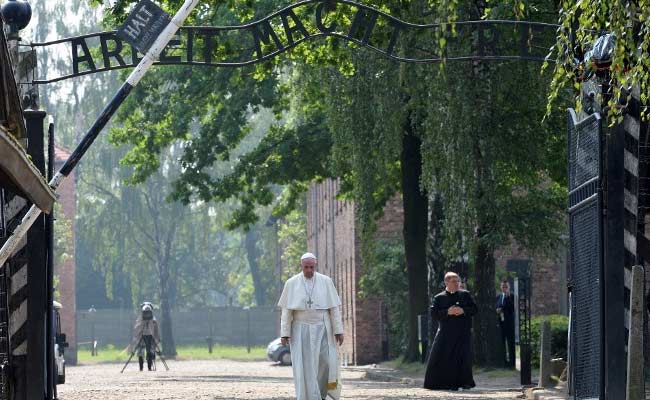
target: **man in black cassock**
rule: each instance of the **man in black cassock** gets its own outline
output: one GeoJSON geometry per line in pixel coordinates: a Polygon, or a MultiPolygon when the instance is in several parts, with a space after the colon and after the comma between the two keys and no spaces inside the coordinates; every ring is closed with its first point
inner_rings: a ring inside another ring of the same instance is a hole
{"type": "Polygon", "coordinates": [[[505,351],[505,366],[511,368],[515,368],[515,324],[514,301],[514,297],[510,290],[510,286],[508,280],[501,281],[501,288],[502,292],[497,296],[496,303],[496,307],[501,336],[505,351]]]}
{"type": "Polygon", "coordinates": [[[431,310],[432,318],[439,321],[439,325],[429,357],[424,384],[424,388],[430,389],[447,390],[469,389],[475,387],[472,370],[471,335],[471,317],[476,314],[477,308],[469,292],[459,289],[459,276],[452,272],[448,272],[444,279],[446,287],[444,291],[435,296],[431,310]]]}

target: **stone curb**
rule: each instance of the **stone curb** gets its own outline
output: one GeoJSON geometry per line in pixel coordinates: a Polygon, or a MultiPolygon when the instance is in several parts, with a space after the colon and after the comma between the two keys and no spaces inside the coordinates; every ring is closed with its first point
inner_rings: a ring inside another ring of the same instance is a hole
{"type": "MultiPolygon", "coordinates": [[[[402,384],[406,386],[421,388],[423,387],[424,379],[422,378],[413,378],[398,376],[395,375],[393,371],[390,370],[372,369],[365,370],[364,378],[368,380],[376,381],[389,382],[394,382],[402,384]]],[[[499,390],[517,392],[521,393],[522,391],[521,386],[516,388],[503,388],[499,390]]],[[[552,399],[538,399],[541,400],[555,400],[554,398],[552,399]]]]}
{"type": "Polygon", "coordinates": [[[567,398],[566,394],[564,394],[562,390],[555,389],[535,388],[530,388],[525,391],[526,399],[531,400],[566,400],[567,398]]]}
{"type": "Polygon", "coordinates": [[[419,387],[423,386],[423,379],[417,379],[405,377],[396,376],[390,372],[386,371],[366,370],[365,373],[365,378],[369,380],[377,381],[390,382],[397,382],[405,385],[419,387]]]}

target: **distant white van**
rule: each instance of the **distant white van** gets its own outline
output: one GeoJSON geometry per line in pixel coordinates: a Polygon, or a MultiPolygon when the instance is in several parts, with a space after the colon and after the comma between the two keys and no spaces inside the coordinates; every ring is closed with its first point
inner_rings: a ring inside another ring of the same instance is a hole
{"type": "Polygon", "coordinates": [[[54,366],[55,370],[53,375],[56,376],[56,384],[65,384],[65,361],[64,357],[65,349],[69,345],[66,340],[66,336],[61,330],[60,311],[62,307],[61,303],[53,300],[53,313],[54,351],[54,360],[55,358],[54,366]]]}

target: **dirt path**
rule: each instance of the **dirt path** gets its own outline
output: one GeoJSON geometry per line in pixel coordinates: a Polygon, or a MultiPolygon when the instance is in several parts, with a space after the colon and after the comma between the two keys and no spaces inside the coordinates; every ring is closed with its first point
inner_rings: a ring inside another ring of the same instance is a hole
{"type": "MultiPolygon", "coordinates": [[[[294,399],[293,386],[290,367],[275,366],[267,362],[246,362],[223,360],[211,361],[168,361],[170,371],[166,371],[160,363],[156,372],[137,372],[137,362],[130,364],[124,374],[120,374],[121,364],[106,364],[69,367],[67,371],[67,383],[58,387],[60,400],[201,400],[235,399],[284,400],[294,399]]],[[[433,392],[399,383],[366,380],[364,370],[356,369],[343,371],[343,399],[357,400],[478,399],[515,399],[521,392],[495,389],[483,390],[474,390],[467,392],[433,392]]]]}

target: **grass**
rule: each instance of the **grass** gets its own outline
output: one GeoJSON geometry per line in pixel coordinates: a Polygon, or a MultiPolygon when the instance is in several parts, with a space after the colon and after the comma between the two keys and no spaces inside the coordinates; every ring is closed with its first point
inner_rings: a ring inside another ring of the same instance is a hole
{"type": "Polygon", "coordinates": [[[485,375],[486,377],[491,379],[506,378],[519,375],[519,371],[513,369],[499,368],[474,368],[474,373],[477,374],[485,375]]]}
{"type": "MultiPolygon", "coordinates": [[[[177,353],[176,360],[200,360],[221,359],[244,360],[266,360],[266,348],[261,346],[257,347],[252,347],[249,354],[245,346],[228,346],[214,345],[212,354],[209,353],[206,345],[201,346],[197,345],[185,345],[183,346],[177,346],[177,353]]],[[[81,348],[78,351],[78,362],[82,364],[113,363],[126,362],[130,354],[123,348],[117,348],[111,344],[99,349],[96,357],[91,356],[90,350],[81,348]]],[[[134,358],[137,363],[137,357],[134,358]]]]}

